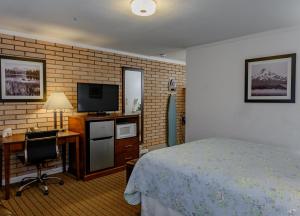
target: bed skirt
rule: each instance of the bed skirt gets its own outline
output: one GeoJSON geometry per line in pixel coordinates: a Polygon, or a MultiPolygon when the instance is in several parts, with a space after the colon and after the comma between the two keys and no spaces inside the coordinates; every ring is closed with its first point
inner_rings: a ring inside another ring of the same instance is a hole
{"type": "Polygon", "coordinates": [[[181,216],[183,215],[169,208],[164,207],[159,201],[149,197],[142,195],[141,216],[156,216],[160,215],[167,216],[181,216]]]}

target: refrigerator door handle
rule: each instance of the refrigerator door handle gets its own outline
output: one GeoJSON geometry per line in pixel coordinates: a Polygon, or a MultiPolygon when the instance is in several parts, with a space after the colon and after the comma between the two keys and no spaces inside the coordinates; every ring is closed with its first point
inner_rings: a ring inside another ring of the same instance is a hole
{"type": "Polygon", "coordinates": [[[94,138],[90,140],[95,141],[104,140],[113,138],[113,136],[108,136],[106,137],[94,138]]]}

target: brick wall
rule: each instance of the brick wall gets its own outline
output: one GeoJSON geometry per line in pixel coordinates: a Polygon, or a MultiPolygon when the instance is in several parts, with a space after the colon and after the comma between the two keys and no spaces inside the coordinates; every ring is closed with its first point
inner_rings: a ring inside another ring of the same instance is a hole
{"type": "MultiPolygon", "coordinates": [[[[184,103],[185,71],[185,66],[169,63],[144,59],[118,54],[76,47],[14,36],[0,34],[0,51],[1,55],[15,56],[33,58],[46,59],[47,77],[47,95],[54,91],[64,92],[74,107],[74,110],[67,110],[64,116],[64,124],[67,125],[67,116],[76,114],[76,82],[116,84],[120,85],[120,105],[119,109],[121,113],[122,79],[122,72],[121,67],[126,66],[140,68],[144,69],[144,111],[145,115],[144,124],[144,138],[145,146],[151,146],[166,143],[167,106],[168,96],[168,85],[169,78],[176,78],[178,87],[177,98],[177,125],[178,133],[177,138],[180,143],[184,140],[184,129],[181,123],[181,117],[184,112],[185,107],[184,103]]],[[[26,131],[30,127],[38,127],[42,129],[51,129],[53,126],[53,113],[42,109],[43,103],[28,102],[26,103],[0,103],[0,132],[5,128],[12,128],[14,133],[21,133],[26,131]]],[[[12,177],[31,171],[34,167],[25,167],[17,161],[14,155],[11,159],[12,177]]]]}

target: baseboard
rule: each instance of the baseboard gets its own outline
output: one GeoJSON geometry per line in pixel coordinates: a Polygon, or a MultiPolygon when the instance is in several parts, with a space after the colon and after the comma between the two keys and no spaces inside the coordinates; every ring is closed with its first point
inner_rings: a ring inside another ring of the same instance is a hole
{"type": "Polygon", "coordinates": [[[121,166],[119,167],[109,168],[105,170],[95,172],[95,173],[88,174],[83,177],[83,180],[86,181],[92,180],[92,179],[104,176],[118,172],[125,170],[125,166],[121,166]]]}
{"type": "MultiPolygon", "coordinates": [[[[10,184],[12,184],[20,182],[23,178],[28,177],[36,176],[36,172],[32,172],[34,173],[31,173],[23,175],[10,178],[10,184]]],[[[41,173],[47,173],[49,175],[60,173],[64,172],[63,171],[63,167],[59,167],[51,169],[46,169],[41,173]]],[[[2,180],[2,185],[6,184],[5,183],[5,181],[3,178],[2,180]]],[[[68,166],[67,169],[68,171],[68,166]]]]}
{"type": "Polygon", "coordinates": [[[158,144],[160,145],[156,145],[150,146],[148,147],[149,151],[157,150],[158,149],[165,148],[168,146],[165,144],[158,144]]]}

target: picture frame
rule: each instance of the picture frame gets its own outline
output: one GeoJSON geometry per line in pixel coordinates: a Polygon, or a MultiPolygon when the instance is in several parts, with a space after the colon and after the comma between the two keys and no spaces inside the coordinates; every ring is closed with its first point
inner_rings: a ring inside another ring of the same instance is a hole
{"type": "Polygon", "coordinates": [[[41,59],[34,59],[19,57],[6,56],[0,55],[0,102],[44,102],[46,99],[46,61],[41,59]]]}
{"type": "Polygon", "coordinates": [[[296,52],[291,54],[279,55],[259,58],[249,59],[245,59],[245,102],[266,103],[295,103],[295,92],[296,70],[296,52]]]}

